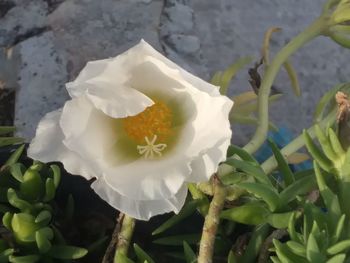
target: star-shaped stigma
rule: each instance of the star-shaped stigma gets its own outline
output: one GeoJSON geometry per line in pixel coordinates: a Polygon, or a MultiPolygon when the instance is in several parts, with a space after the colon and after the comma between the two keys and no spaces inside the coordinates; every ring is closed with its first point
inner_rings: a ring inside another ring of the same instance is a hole
{"type": "Polygon", "coordinates": [[[152,159],[157,155],[158,157],[162,156],[162,153],[161,152],[168,146],[165,144],[155,144],[155,143],[157,139],[157,135],[154,135],[151,141],[149,139],[147,136],[145,137],[146,145],[137,145],[137,149],[140,155],[143,155],[145,159],[152,159]]]}

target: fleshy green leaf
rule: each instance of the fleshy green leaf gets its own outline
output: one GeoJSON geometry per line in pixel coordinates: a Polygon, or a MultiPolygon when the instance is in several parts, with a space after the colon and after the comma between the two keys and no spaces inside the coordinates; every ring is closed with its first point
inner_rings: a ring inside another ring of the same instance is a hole
{"type": "Polygon", "coordinates": [[[228,148],[227,153],[227,157],[231,157],[236,154],[243,160],[249,162],[253,163],[254,164],[259,165],[259,164],[254,157],[243,149],[235,145],[230,145],[228,148]]]}
{"type": "Polygon", "coordinates": [[[272,226],[275,228],[279,229],[282,228],[286,228],[288,225],[290,218],[293,216],[294,212],[288,212],[284,213],[278,213],[270,214],[267,218],[267,222],[272,226]]]}
{"type": "Polygon", "coordinates": [[[279,208],[281,203],[280,200],[278,193],[276,193],[274,188],[270,186],[264,184],[254,183],[240,183],[236,185],[242,188],[264,200],[268,206],[271,212],[275,211],[279,208]]]}
{"type": "Polygon", "coordinates": [[[327,263],[342,263],[344,262],[346,258],[346,254],[340,254],[336,255],[328,260],[328,261],[325,262],[327,263]]]}
{"type": "Polygon", "coordinates": [[[230,220],[241,223],[251,225],[258,225],[266,222],[267,218],[270,213],[268,209],[264,207],[265,206],[261,203],[247,203],[247,204],[240,206],[228,209],[221,212],[220,217],[224,219],[230,220]]]}
{"type": "Polygon", "coordinates": [[[39,249],[40,253],[45,253],[50,250],[51,246],[51,242],[48,239],[43,233],[44,232],[36,231],[35,236],[36,241],[38,249],[39,249]]]}
{"type": "Polygon", "coordinates": [[[53,173],[53,181],[56,189],[58,187],[61,179],[61,173],[60,168],[56,165],[50,165],[50,167],[53,173]]]}
{"type": "Polygon", "coordinates": [[[14,263],[34,263],[39,261],[40,260],[40,256],[38,255],[34,255],[20,256],[16,256],[13,255],[9,256],[9,262],[14,263]]]}
{"type": "Polygon", "coordinates": [[[140,247],[135,243],[134,246],[134,250],[136,255],[138,259],[138,262],[142,263],[146,262],[151,263],[155,263],[155,261],[140,247]]]}
{"type": "Polygon", "coordinates": [[[83,257],[88,253],[87,249],[73,246],[57,245],[53,245],[49,251],[48,250],[48,254],[54,258],[61,259],[78,259],[83,257]]]}
{"type": "Polygon", "coordinates": [[[16,149],[15,152],[13,152],[7,161],[6,160],[5,166],[14,164],[15,163],[18,161],[24,150],[25,146],[26,145],[22,145],[16,149]]]}
{"type": "Polygon", "coordinates": [[[320,165],[325,171],[329,171],[332,169],[333,165],[332,163],[316,145],[312,140],[312,139],[308,133],[304,130],[303,133],[305,142],[308,150],[313,157],[320,165]]]}
{"type": "Polygon", "coordinates": [[[196,255],[186,241],[184,241],[183,244],[184,251],[185,257],[187,263],[193,263],[197,262],[197,259],[196,255]]]}
{"type": "Polygon", "coordinates": [[[11,126],[0,126],[0,135],[2,135],[14,132],[16,129],[15,127],[11,126]]]}
{"type": "Polygon", "coordinates": [[[287,186],[293,183],[294,182],[294,178],[293,173],[290,168],[286,160],[283,156],[282,154],[275,143],[271,140],[268,140],[269,145],[272,150],[276,160],[278,164],[278,167],[280,171],[282,174],[284,181],[286,185],[287,186]]]}
{"type": "Polygon", "coordinates": [[[45,210],[44,210],[40,212],[37,216],[35,220],[35,223],[38,223],[44,226],[45,225],[47,225],[51,220],[52,216],[50,212],[45,210]]]}
{"type": "Polygon", "coordinates": [[[232,158],[228,158],[225,163],[243,171],[252,176],[258,181],[262,183],[267,185],[272,186],[272,184],[270,180],[261,167],[253,165],[254,164],[249,163],[239,160],[232,158]]]}
{"type": "Polygon", "coordinates": [[[56,190],[54,180],[52,178],[48,178],[46,179],[45,188],[45,197],[42,199],[46,202],[50,201],[54,198],[56,190]]]}
{"type": "Polygon", "coordinates": [[[299,97],[301,94],[301,90],[298,79],[297,74],[293,66],[290,61],[287,60],[283,65],[290,79],[293,91],[295,95],[299,97]]]}
{"type": "Polygon", "coordinates": [[[327,254],[332,255],[338,254],[342,252],[347,252],[349,250],[350,246],[350,239],[345,240],[341,241],[336,244],[332,246],[327,249],[327,254]]]}
{"type": "Polygon", "coordinates": [[[286,205],[291,201],[295,199],[297,195],[305,194],[309,192],[314,188],[316,187],[316,183],[313,175],[309,175],[302,178],[296,181],[283,190],[280,194],[280,198],[281,200],[282,206],[286,205]]]}
{"type": "Polygon", "coordinates": [[[19,198],[15,190],[11,188],[9,188],[7,193],[7,197],[10,204],[15,207],[23,211],[27,211],[31,210],[31,204],[28,202],[19,198]]]}
{"type": "Polygon", "coordinates": [[[194,213],[197,207],[200,203],[200,200],[196,199],[198,200],[194,200],[190,201],[186,204],[184,206],[178,214],[173,216],[152,232],[152,235],[156,235],[161,233],[177,224],[194,213]]]}
{"type": "Polygon", "coordinates": [[[230,251],[228,257],[227,263],[238,263],[237,259],[236,258],[236,257],[232,251],[230,251]]]}
{"type": "Polygon", "coordinates": [[[15,137],[0,137],[0,147],[7,146],[11,145],[16,144],[22,143],[24,141],[23,138],[15,137]]]}

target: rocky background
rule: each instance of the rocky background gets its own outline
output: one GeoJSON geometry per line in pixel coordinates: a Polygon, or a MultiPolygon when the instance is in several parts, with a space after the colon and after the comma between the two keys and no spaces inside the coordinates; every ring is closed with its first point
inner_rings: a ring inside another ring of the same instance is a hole
{"type": "MultiPolygon", "coordinates": [[[[240,57],[250,55],[258,60],[264,33],[270,27],[275,26],[282,27],[282,31],[275,34],[271,43],[271,53],[276,51],[317,17],[321,11],[323,0],[151,0],[0,0],[0,46],[3,51],[0,55],[0,89],[2,96],[2,105],[9,104],[8,108],[14,107],[14,122],[18,129],[18,134],[28,139],[33,137],[37,123],[43,115],[62,106],[68,97],[64,84],[75,78],[87,61],[114,56],[126,50],[143,38],[178,64],[205,79],[209,79],[215,71],[224,69],[240,57]]],[[[295,133],[300,132],[302,128],[310,126],[315,103],[325,91],[336,83],[349,81],[350,63],[350,52],[338,46],[327,38],[319,38],[300,50],[292,59],[302,87],[302,98],[297,98],[292,94],[287,76],[282,71],[276,82],[277,89],[284,93],[283,99],[271,108],[271,116],[277,125],[289,127],[295,133]]],[[[233,95],[249,89],[247,69],[241,71],[233,83],[229,94],[233,95]]],[[[249,128],[241,125],[235,129],[234,141],[238,143],[245,142],[249,133],[249,128]]]]}

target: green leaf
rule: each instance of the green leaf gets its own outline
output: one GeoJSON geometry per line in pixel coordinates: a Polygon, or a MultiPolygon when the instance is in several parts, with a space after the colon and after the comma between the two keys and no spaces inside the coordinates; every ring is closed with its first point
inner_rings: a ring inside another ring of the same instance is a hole
{"type": "Polygon", "coordinates": [[[127,257],[127,256],[122,253],[117,252],[115,256],[115,257],[114,261],[118,263],[134,263],[134,261],[133,261],[127,257]]]}
{"type": "Polygon", "coordinates": [[[18,161],[24,150],[25,146],[26,145],[22,145],[16,149],[15,152],[14,151],[4,165],[7,166],[7,165],[11,165],[17,162],[18,162],[18,161]]]}
{"type": "Polygon", "coordinates": [[[335,230],[333,235],[331,239],[331,244],[335,244],[340,238],[343,233],[344,225],[346,216],[344,213],[340,218],[338,222],[335,230]]]}
{"type": "Polygon", "coordinates": [[[261,203],[255,203],[251,202],[253,203],[248,203],[244,205],[228,209],[221,212],[220,217],[220,218],[230,220],[241,223],[251,225],[258,225],[266,222],[267,218],[268,217],[270,213],[268,209],[264,207],[265,206],[261,203]]]}
{"type": "Polygon", "coordinates": [[[347,84],[338,84],[330,89],[330,90],[326,92],[320,100],[316,107],[314,115],[314,122],[316,122],[316,123],[322,120],[325,112],[329,103],[334,100],[334,97],[337,91],[338,91],[346,85],[347,84]]]}
{"type": "Polygon", "coordinates": [[[244,57],[239,59],[227,69],[222,73],[220,83],[220,93],[226,95],[227,93],[228,87],[232,79],[241,68],[248,64],[252,61],[252,58],[250,57],[244,57]]]}
{"type": "Polygon", "coordinates": [[[231,157],[236,154],[237,155],[244,161],[250,162],[258,166],[259,164],[253,156],[243,149],[235,145],[230,145],[228,148],[227,153],[227,157],[231,157]]]}
{"type": "Polygon", "coordinates": [[[312,156],[320,165],[325,171],[329,171],[332,169],[333,165],[332,163],[316,145],[313,141],[309,134],[308,134],[305,129],[303,132],[304,139],[308,150],[312,156]]]}
{"type": "Polygon", "coordinates": [[[198,211],[200,212],[202,216],[206,216],[207,212],[208,214],[209,206],[209,202],[208,198],[203,192],[198,189],[196,184],[192,183],[188,183],[187,185],[190,193],[191,194],[193,199],[199,201],[199,205],[197,207],[198,211]]]}
{"type": "Polygon", "coordinates": [[[316,183],[315,179],[313,175],[311,175],[302,178],[296,181],[283,190],[280,194],[281,203],[281,207],[286,205],[291,201],[295,199],[297,195],[300,195],[305,194],[309,192],[316,187],[316,183]]]}
{"type": "Polygon", "coordinates": [[[0,147],[7,146],[15,144],[22,143],[24,141],[23,138],[15,137],[0,137],[0,147]]]}
{"type": "Polygon", "coordinates": [[[23,196],[25,199],[32,200],[38,200],[41,196],[43,192],[43,182],[39,173],[39,172],[33,169],[29,168],[24,174],[23,179],[23,181],[20,185],[20,192],[23,196]]]}
{"type": "Polygon", "coordinates": [[[267,218],[267,222],[272,226],[277,229],[286,228],[288,225],[290,218],[293,216],[294,212],[288,212],[284,213],[278,213],[270,214],[267,218]]]}
{"type": "Polygon", "coordinates": [[[19,182],[23,183],[23,176],[22,172],[23,166],[21,163],[15,163],[9,166],[10,168],[10,172],[13,177],[14,178],[19,182]]]}
{"type": "Polygon", "coordinates": [[[61,173],[60,168],[56,165],[50,165],[50,169],[52,170],[53,174],[53,180],[55,188],[56,188],[56,190],[59,185],[61,178],[61,173]]]}
{"type": "Polygon", "coordinates": [[[98,250],[99,249],[105,248],[107,246],[106,243],[109,239],[109,236],[107,235],[105,236],[104,236],[93,242],[94,243],[89,244],[89,247],[87,249],[89,252],[90,253],[98,250]]]}
{"type": "Polygon", "coordinates": [[[36,241],[39,252],[43,254],[50,250],[51,246],[51,242],[48,239],[43,233],[44,232],[36,231],[35,236],[36,241]]]}
{"type": "Polygon", "coordinates": [[[45,188],[45,195],[43,199],[46,202],[51,201],[55,196],[56,189],[54,181],[52,178],[48,178],[46,179],[45,188]]]}
{"type": "Polygon", "coordinates": [[[13,214],[9,212],[6,212],[2,218],[2,222],[5,227],[10,230],[12,230],[11,221],[12,223],[13,214]]]}
{"type": "Polygon", "coordinates": [[[235,255],[234,255],[233,251],[230,250],[228,257],[227,263],[238,263],[238,262],[235,255]]]}
{"type": "Polygon", "coordinates": [[[197,259],[196,255],[186,241],[184,241],[183,244],[184,251],[185,257],[187,263],[193,263],[197,262],[197,259]]]}
{"type": "Polygon", "coordinates": [[[301,91],[298,79],[297,74],[290,61],[287,60],[283,65],[290,79],[293,91],[295,95],[299,97],[301,95],[301,91]]]}
{"type": "Polygon", "coordinates": [[[21,210],[22,211],[30,211],[31,209],[31,204],[28,202],[19,198],[15,190],[11,188],[9,188],[7,192],[7,197],[10,204],[15,207],[21,210]]]}
{"type": "Polygon", "coordinates": [[[291,251],[292,252],[297,255],[301,256],[302,257],[306,257],[306,250],[305,246],[297,242],[293,241],[287,241],[286,244],[291,251]]]}
{"type": "Polygon", "coordinates": [[[48,224],[51,220],[52,216],[50,212],[46,210],[44,210],[40,212],[37,216],[35,220],[35,224],[36,223],[43,225],[43,226],[48,224]]]}
{"type": "Polygon", "coordinates": [[[15,127],[11,126],[0,126],[0,135],[3,135],[14,132],[16,129],[15,127]]]}
{"type": "Polygon", "coordinates": [[[310,234],[307,241],[306,250],[306,256],[309,261],[314,262],[324,262],[324,258],[322,255],[318,245],[315,237],[312,232],[310,234]]]}
{"type": "Polygon", "coordinates": [[[286,246],[288,245],[283,244],[277,240],[275,239],[274,238],[273,243],[276,249],[276,253],[278,257],[281,261],[283,263],[308,263],[308,261],[306,259],[295,254],[286,246]]]}
{"type": "Polygon", "coordinates": [[[7,249],[1,252],[0,255],[0,263],[8,263],[9,261],[9,256],[13,254],[15,251],[14,249],[10,248],[11,249],[7,249]]]}
{"type": "Polygon", "coordinates": [[[267,237],[269,233],[270,228],[268,224],[263,224],[254,228],[253,233],[250,239],[247,247],[244,252],[243,257],[242,255],[239,259],[239,263],[248,263],[257,262],[256,259],[263,243],[267,237]]]}
{"type": "Polygon", "coordinates": [[[288,222],[288,232],[290,237],[292,241],[298,242],[302,242],[302,239],[300,234],[296,232],[295,228],[296,214],[295,212],[290,218],[288,222]]]}
{"type": "Polygon", "coordinates": [[[336,134],[333,130],[334,129],[329,128],[328,131],[329,140],[330,140],[332,147],[334,151],[337,155],[338,156],[344,156],[345,154],[345,152],[336,134]]]}
{"type": "Polygon", "coordinates": [[[277,210],[280,206],[280,198],[278,194],[276,193],[274,188],[270,186],[264,184],[254,183],[238,183],[237,186],[244,189],[253,194],[261,198],[268,206],[271,212],[273,212],[277,210]]]}
{"type": "Polygon", "coordinates": [[[200,200],[196,199],[198,200],[192,200],[185,204],[184,206],[178,214],[173,216],[152,232],[152,235],[156,235],[161,233],[177,224],[194,213],[197,207],[200,203],[200,200]]]}
{"type": "Polygon", "coordinates": [[[346,254],[340,254],[336,255],[328,260],[328,261],[325,262],[327,263],[342,263],[344,262],[346,258],[346,254]]]}
{"type": "Polygon", "coordinates": [[[166,237],[157,239],[152,242],[156,244],[157,244],[173,246],[183,246],[183,242],[185,241],[189,244],[196,244],[199,242],[200,238],[200,234],[190,234],[186,235],[179,235],[166,237]]]}
{"type": "Polygon", "coordinates": [[[40,232],[40,235],[45,236],[48,240],[52,240],[54,237],[54,231],[49,227],[42,227],[44,228],[40,228],[37,232],[40,232]]]}
{"type": "Polygon", "coordinates": [[[337,222],[338,218],[340,218],[341,214],[340,204],[339,203],[338,196],[333,193],[328,187],[324,179],[321,170],[315,160],[314,163],[314,168],[316,176],[317,182],[321,195],[326,206],[329,211],[329,215],[332,220],[332,225],[335,226],[337,222]]]}
{"type": "Polygon", "coordinates": [[[262,183],[267,185],[272,186],[272,184],[269,178],[265,173],[260,166],[256,166],[250,163],[232,158],[228,158],[225,162],[225,163],[243,171],[252,176],[258,181],[262,183]]]}
{"type": "Polygon", "coordinates": [[[135,243],[134,244],[134,250],[136,255],[138,259],[138,262],[143,263],[147,261],[149,263],[155,263],[153,259],[140,247],[135,243]]]}
{"type": "Polygon", "coordinates": [[[9,256],[9,262],[14,263],[34,263],[39,261],[40,260],[40,256],[38,255],[34,255],[20,256],[16,256],[13,255],[9,256]]]}
{"type": "Polygon", "coordinates": [[[61,259],[78,259],[83,257],[88,253],[88,249],[73,246],[57,245],[53,245],[49,251],[48,250],[48,254],[54,258],[61,259]]]}
{"type": "Polygon", "coordinates": [[[315,127],[315,131],[317,138],[319,141],[323,151],[330,160],[334,161],[338,160],[339,156],[337,154],[334,150],[332,146],[330,141],[321,129],[319,125],[316,125],[315,127]]]}
{"type": "Polygon", "coordinates": [[[269,139],[268,142],[271,149],[274,155],[277,162],[278,166],[279,169],[282,174],[286,187],[294,182],[294,178],[293,173],[290,168],[287,162],[280,151],[277,146],[273,141],[269,139]]]}
{"type": "Polygon", "coordinates": [[[332,246],[327,249],[327,254],[332,255],[338,254],[342,252],[346,252],[345,253],[349,250],[350,246],[350,239],[345,240],[341,241],[336,244],[332,246]]]}

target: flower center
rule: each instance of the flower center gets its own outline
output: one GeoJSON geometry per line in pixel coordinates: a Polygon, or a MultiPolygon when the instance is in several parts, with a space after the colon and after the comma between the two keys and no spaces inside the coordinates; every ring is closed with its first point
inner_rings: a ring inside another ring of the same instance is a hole
{"type": "Polygon", "coordinates": [[[164,103],[160,101],[156,101],[153,105],[147,108],[142,112],[134,116],[127,117],[123,119],[123,127],[128,137],[133,140],[138,144],[137,149],[140,155],[142,155],[146,158],[152,158],[156,156],[161,156],[161,152],[167,147],[167,142],[172,135],[173,114],[168,106],[164,103]]]}

